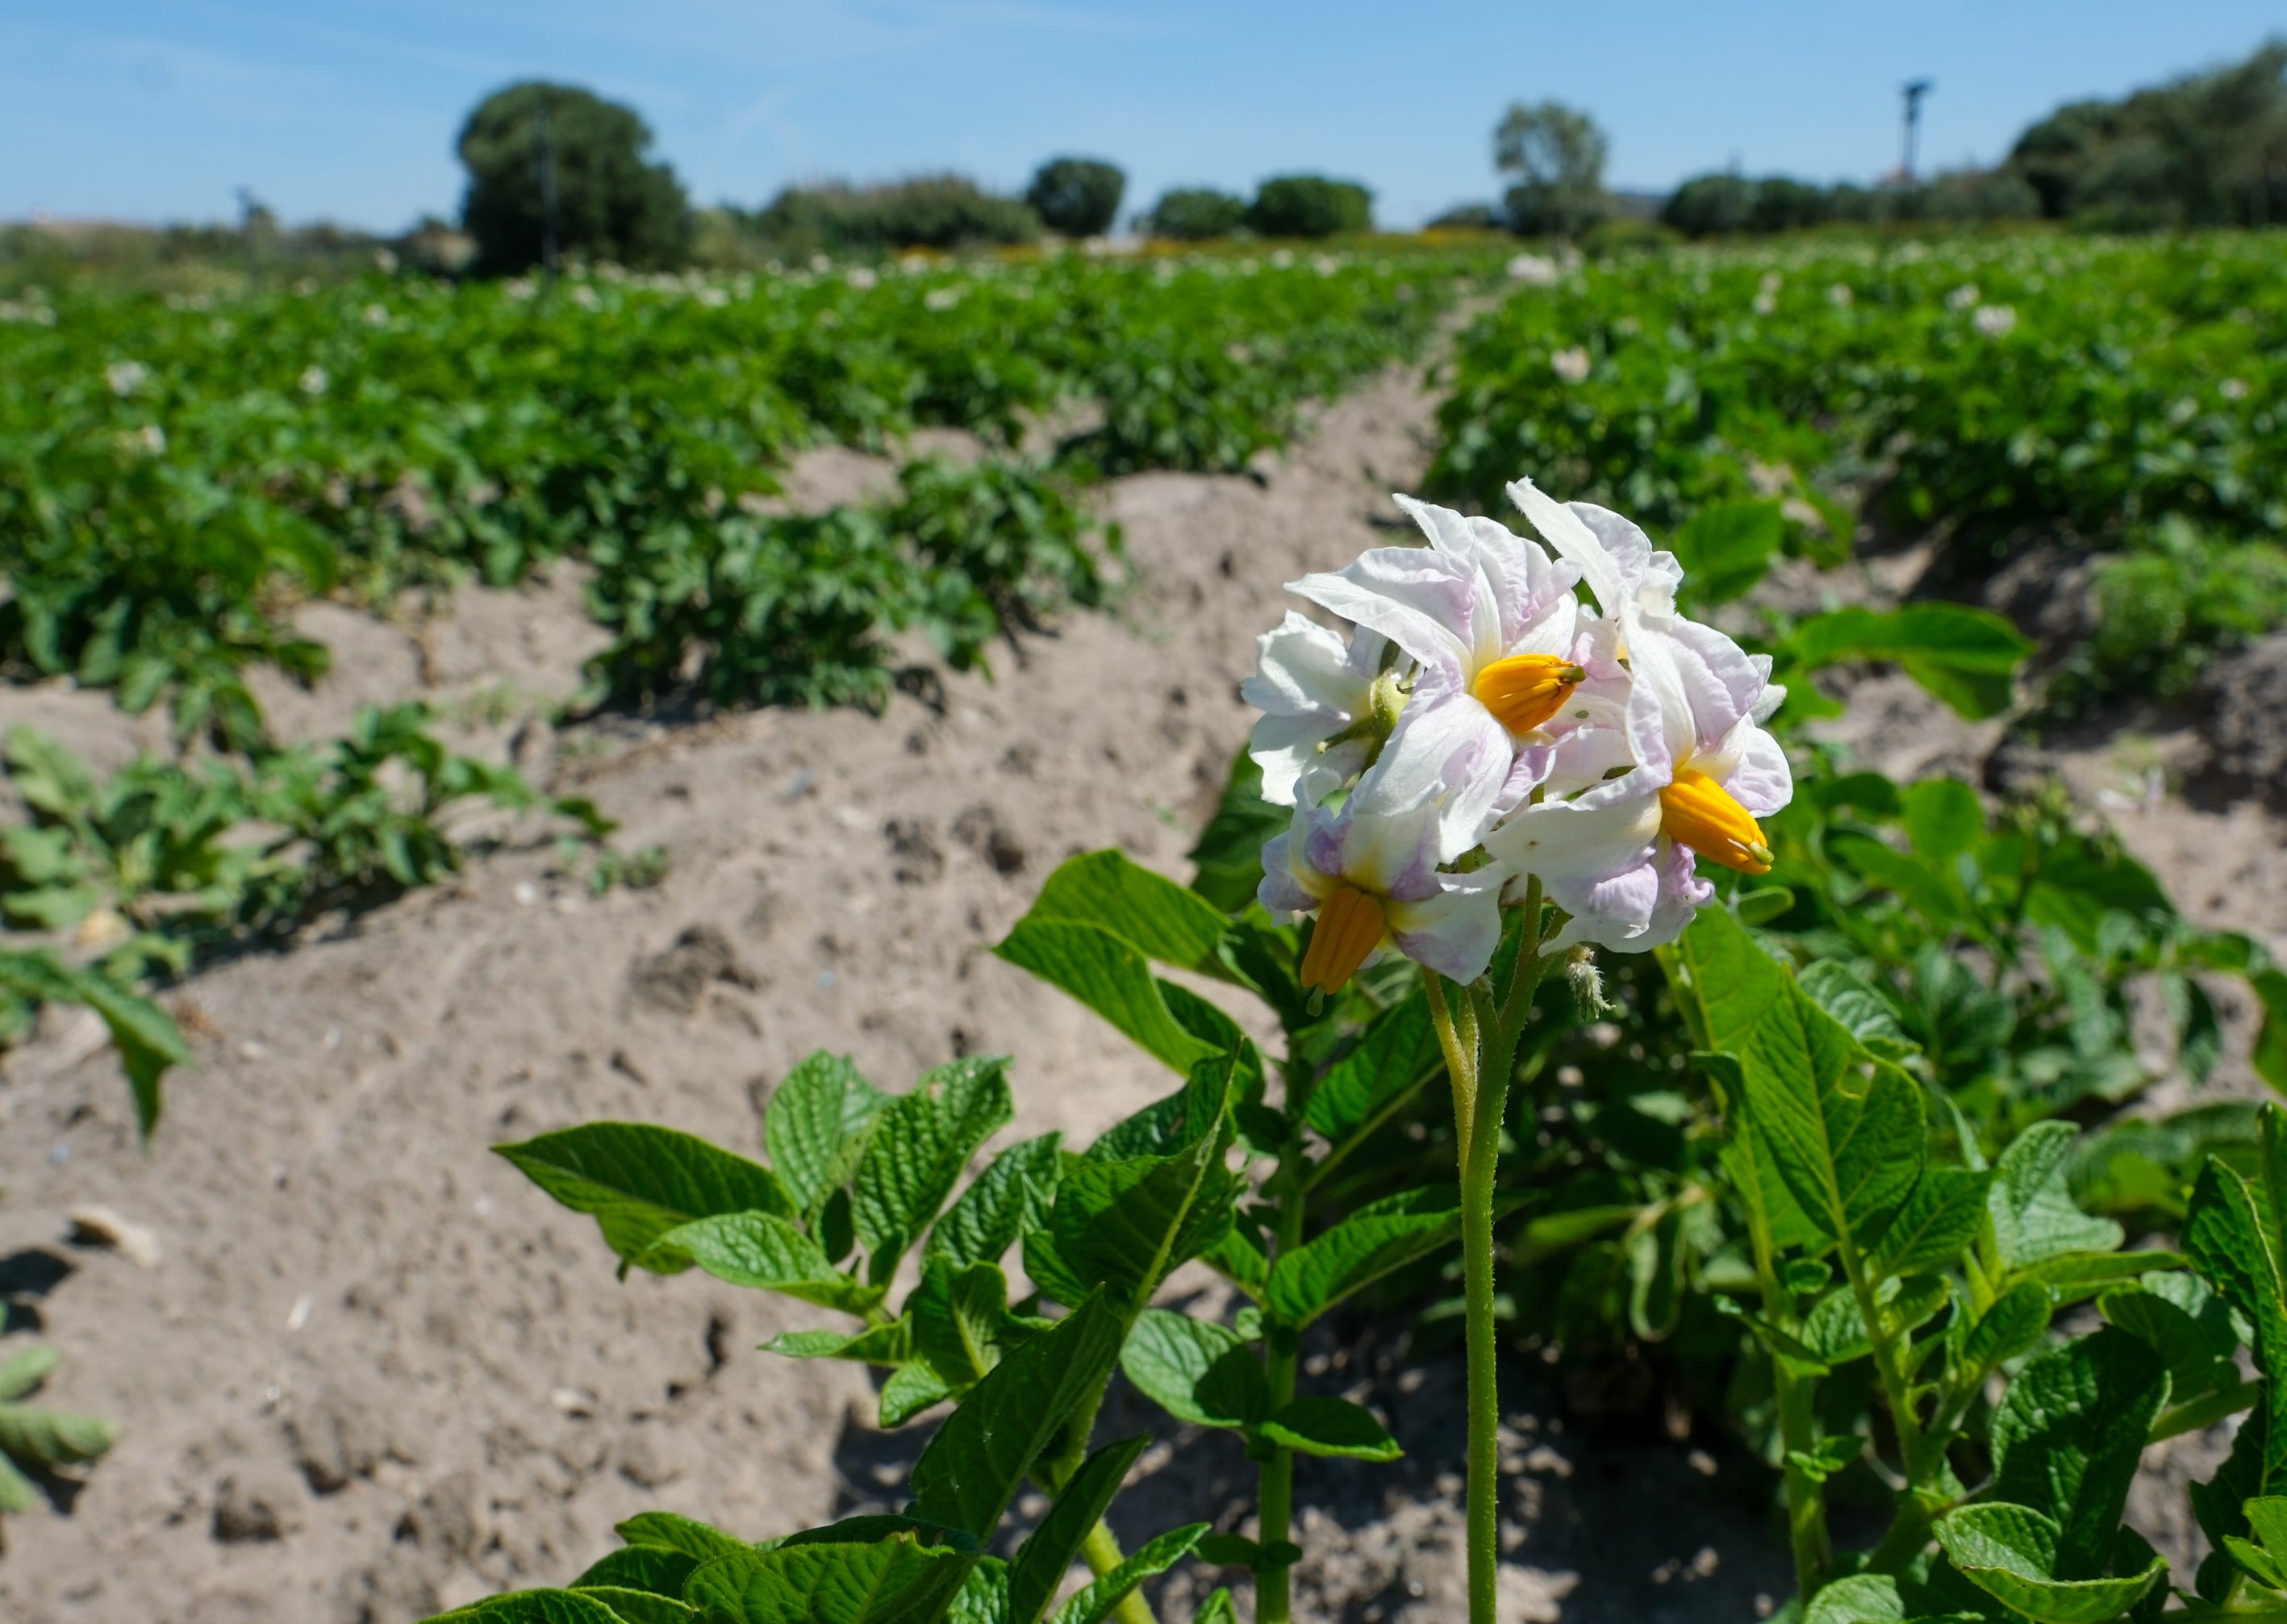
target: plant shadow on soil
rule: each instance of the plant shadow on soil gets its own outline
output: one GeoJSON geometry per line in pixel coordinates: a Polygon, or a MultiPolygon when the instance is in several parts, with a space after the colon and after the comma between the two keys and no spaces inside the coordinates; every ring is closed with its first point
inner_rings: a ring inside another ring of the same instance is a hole
{"type": "MultiPolygon", "coordinates": [[[[1509,1359],[1502,1371],[1502,1616],[1529,1624],[1636,1624],[1759,1616],[1792,1588],[1767,1469],[1705,1422],[1678,1440],[1651,1378],[1622,1381],[1629,1403],[1589,1422],[1567,1401],[1563,1375],[1534,1359],[1509,1359]]],[[[1306,1552],[1294,1571],[1294,1616],[1333,1624],[1438,1624],[1465,1612],[1463,1360],[1457,1350],[1413,1352],[1408,1315],[1335,1314],[1304,1335],[1301,1389],[1360,1401],[1379,1414],[1406,1452],[1395,1462],[1299,1458],[1294,1537],[1306,1552]]],[[[1255,1467],[1235,1432],[1179,1424],[1116,1375],[1096,1428],[1096,1443],[1145,1433],[1153,1438],[1108,1519],[1124,1550],[1190,1521],[1211,1520],[1216,1531],[1254,1534],[1255,1467]]],[[[933,1431],[927,1424],[885,1433],[851,1410],[833,1449],[838,1517],[901,1510],[898,1492],[933,1431]]],[[[1253,1617],[1251,1586],[1244,1572],[1186,1562],[1147,1589],[1157,1613],[1170,1621],[1188,1619],[1214,1588],[1228,1584],[1244,1618],[1253,1617]]],[[[1006,1557],[1046,1508],[1038,1492],[1026,1490],[996,1549],[1006,1557]]]]}

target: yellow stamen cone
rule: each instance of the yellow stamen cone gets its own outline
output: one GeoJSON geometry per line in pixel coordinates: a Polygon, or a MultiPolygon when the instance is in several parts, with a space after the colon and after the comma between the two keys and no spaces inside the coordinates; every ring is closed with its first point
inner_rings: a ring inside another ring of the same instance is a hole
{"type": "Polygon", "coordinates": [[[1387,926],[1380,898],[1345,883],[1322,903],[1302,968],[1301,979],[1305,988],[1331,994],[1341,989],[1381,942],[1387,926]]]}
{"type": "Polygon", "coordinates": [[[1473,685],[1473,693],[1511,733],[1527,733],[1554,717],[1586,674],[1581,667],[1561,656],[1522,654],[1494,661],[1479,673],[1473,685]]]}
{"type": "Polygon", "coordinates": [[[1685,767],[1675,772],[1673,783],[1658,791],[1662,810],[1661,831],[1675,841],[1721,864],[1753,876],[1769,873],[1772,855],[1757,821],[1728,791],[1703,772],[1685,767]]]}

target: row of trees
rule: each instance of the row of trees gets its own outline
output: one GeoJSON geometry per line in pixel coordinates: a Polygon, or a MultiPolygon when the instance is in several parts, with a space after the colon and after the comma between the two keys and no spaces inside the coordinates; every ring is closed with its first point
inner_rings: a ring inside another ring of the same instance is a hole
{"type": "MultiPolygon", "coordinates": [[[[570,254],[644,268],[675,267],[691,257],[695,218],[685,190],[669,166],[649,158],[652,133],[636,112],[574,87],[528,81],[494,93],[472,111],[459,137],[458,152],[471,176],[463,216],[478,249],[474,269],[482,274],[513,273],[570,254]]],[[[1045,162],[1021,199],[993,194],[959,175],[939,173],[870,187],[835,183],[788,188],[759,210],[724,209],[719,216],[741,238],[786,254],[1020,243],[1049,231],[1074,238],[1102,234],[1117,220],[1127,185],[1122,170],[1103,160],[1065,156],[1045,162]]],[[[1168,191],[1137,223],[1151,234],[1186,240],[1223,236],[1243,229],[1274,237],[1319,237],[1370,227],[1371,194],[1355,183],[1300,174],[1265,181],[1252,202],[1201,187],[1168,191]]]]}
{"type": "MultiPolygon", "coordinates": [[[[2119,230],[2175,226],[2258,226],[2287,221],[2287,44],[2272,43],[2240,63],[2137,92],[2122,100],[2073,102],[2031,126],[1996,170],[1953,173],[1920,186],[1820,186],[1787,177],[1710,173],[1686,182],[1664,204],[1662,222],[1691,236],[1788,230],[1829,223],[2049,218],[2119,230]]],[[[652,133],[634,111],[576,88],[528,82],[489,96],[467,120],[458,147],[471,176],[463,212],[481,273],[515,272],[544,262],[552,250],[648,267],[683,264],[692,250],[693,214],[672,169],[648,157],[652,133]]],[[[828,185],[789,188],[760,210],[724,210],[740,237],[787,254],[1024,242],[1049,231],[1085,238],[1111,229],[1126,194],[1122,170],[1102,160],[1061,156],[1041,166],[1023,198],[997,195],[950,173],[871,186],[828,185]]],[[[1453,211],[1438,223],[1499,226],[1529,236],[1579,237],[1615,212],[1603,177],[1610,143],[1588,114],[1554,101],[1512,105],[1493,132],[1494,167],[1508,183],[1500,202],[1453,211]]],[[[1322,237],[1370,227],[1372,195],[1363,185],[1321,176],[1290,174],[1264,182],[1251,201],[1208,187],[1172,188],[1134,222],[1148,235],[1193,242],[1246,231],[1267,237],[1322,237]]]]}
{"type": "Polygon", "coordinates": [[[1666,200],[1662,222],[1692,235],[1783,231],[1808,226],[1888,219],[1974,220],[2047,218],[2098,229],[2136,230],[2184,226],[2258,226],[2287,222],[2287,43],[2274,42],[2227,67],[2184,76],[2116,101],[2089,100],[2068,104],[2027,129],[1998,167],[1942,175],[1926,185],[1871,188],[1846,184],[1826,187],[1786,177],[1711,173],[1689,180],[1666,200]]]}

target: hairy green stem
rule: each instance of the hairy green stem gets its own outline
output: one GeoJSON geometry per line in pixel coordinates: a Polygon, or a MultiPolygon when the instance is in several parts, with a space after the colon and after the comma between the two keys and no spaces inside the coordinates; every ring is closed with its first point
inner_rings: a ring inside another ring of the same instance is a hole
{"type": "Polygon", "coordinates": [[[1543,909],[1538,879],[1529,883],[1516,964],[1507,995],[1496,1008],[1490,994],[1460,988],[1459,1017],[1435,972],[1424,975],[1431,1010],[1452,1082],[1456,1116],[1465,1291],[1468,1377],[1468,1586],[1470,1624],[1496,1624],[1500,1527],[1498,1343],[1495,1308],[1493,1213],[1500,1138],[1516,1045],[1547,963],[1539,952],[1543,909]]]}
{"type": "MultiPolygon", "coordinates": [[[[1290,1450],[1274,1447],[1260,1463],[1258,1495],[1258,1544],[1265,1549],[1291,1539],[1294,1457],[1290,1450]]],[[[1283,1327],[1273,1327],[1268,1335],[1266,1371],[1272,1413],[1294,1398],[1299,1347],[1295,1334],[1283,1327]]],[[[1290,1564],[1258,1565],[1255,1580],[1257,1624],[1286,1624],[1290,1615],[1290,1564]]],[[[1281,1256],[1302,1244],[1306,1203],[1301,1190],[1289,1189],[1280,1200],[1277,1253],[1281,1256]]]]}
{"type": "MultiPolygon", "coordinates": [[[[1098,1520],[1087,1535],[1082,1546],[1083,1557],[1094,1575],[1101,1579],[1117,1568],[1124,1558],[1116,1538],[1104,1522],[1098,1520]]],[[[1115,1608],[1112,1616],[1124,1624],[1157,1624],[1153,1614],[1140,1588],[1130,1592],[1115,1608]]]]}

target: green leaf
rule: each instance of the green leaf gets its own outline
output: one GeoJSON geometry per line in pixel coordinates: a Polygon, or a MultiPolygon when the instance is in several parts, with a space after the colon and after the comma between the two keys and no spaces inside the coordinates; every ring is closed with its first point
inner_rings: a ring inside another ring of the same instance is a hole
{"type": "Polygon", "coordinates": [[[673,1273],[692,1266],[688,1256],[654,1248],[661,1234],[694,1218],[754,1211],[791,1219],[796,1213],[781,1184],[770,1170],[685,1133],[639,1124],[606,1121],[592,1123],[493,1148],[562,1205],[597,1218],[606,1242],[624,1261],[656,1272],[673,1273]]]}
{"type": "Polygon", "coordinates": [[[1304,1111],[1309,1125],[1331,1143],[1337,1143],[1381,1115],[1442,1071],[1443,1058],[1425,994],[1418,992],[1376,1018],[1349,1051],[1332,1066],[1310,1094],[1304,1111]]]}
{"type": "Polygon", "coordinates": [[[2128,1333],[2109,1327],[2037,1356],[2020,1369],[1993,1415],[1990,1430],[1995,1497],[2032,1509],[2054,1520],[2054,1562],[2043,1571],[2066,1580],[2093,1579],[2103,1572],[2152,1422],[2167,1399],[2168,1378],[2160,1354],[2128,1333]]]}
{"type": "Polygon", "coordinates": [[[1219,1588],[1210,1594],[1193,1614],[1192,1624],[1238,1624],[1238,1615],[1234,1599],[1228,1588],[1219,1588]]]}
{"type": "Polygon", "coordinates": [[[1009,1624],[1009,1565],[993,1557],[985,1555],[970,1571],[943,1618],[945,1624],[1009,1624]]]}
{"type": "Polygon", "coordinates": [[[1436,1185],[1373,1200],[1298,1248],[1279,1256],[1272,1266],[1265,1305],[1278,1324],[1298,1331],[1344,1298],[1392,1271],[1420,1259],[1451,1243],[1460,1234],[1460,1211],[1458,1189],[1436,1185]]]}
{"type": "Polygon", "coordinates": [[[2121,1577],[2063,1580],[2054,1577],[2060,1533],[2057,1523],[2035,1509],[2016,1504],[1986,1503],[1962,1507],[1939,1521],[1935,1531],[1941,1547],[1963,1575],[2004,1604],[2040,1624],[2098,1624],[2118,1617],[2144,1596],[2166,1571],[2165,1560],[2156,1557],[2142,1573],[2121,1577]]]}
{"type": "Polygon", "coordinates": [[[1899,1593],[1896,1580],[1886,1575],[1859,1574],[1834,1580],[1820,1588],[1802,1617],[1802,1624],[1903,1624],[1910,1616],[1899,1593]]]}
{"type": "Polygon", "coordinates": [[[12,989],[32,1002],[84,1004],[103,1020],[125,1071],[135,1104],[140,1137],[146,1144],[161,1115],[160,1083],[168,1068],[191,1063],[190,1049],[170,1018],[156,1004],[97,970],[68,968],[52,951],[42,949],[28,953],[0,947],[0,988],[12,989]]]}
{"type": "Polygon", "coordinates": [[[612,1588],[675,1597],[683,1596],[686,1581],[700,1565],[701,1557],[682,1549],[645,1545],[629,1545],[604,1556],[571,1582],[574,1589],[612,1588]]]}
{"type": "Polygon", "coordinates": [[[1118,1358],[1124,1327],[1107,1298],[1098,1294],[1065,1319],[1009,1352],[944,1423],[912,1469],[911,1486],[918,1516],[988,1539],[1026,1470],[1077,1406],[1097,1393],[1118,1358]]]}
{"type": "Polygon", "coordinates": [[[898,1368],[884,1382],[879,1397],[881,1423],[886,1430],[900,1427],[914,1416],[954,1396],[952,1389],[926,1360],[916,1359],[898,1368]]]}
{"type": "Polygon", "coordinates": [[[41,1346],[25,1348],[0,1365],[0,1403],[16,1400],[36,1389],[59,1365],[60,1357],[54,1350],[41,1346]]]}
{"type": "Polygon", "coordinates": [[[1682,565],[1690,598],[1699,605],[1713,605],[1735,599],[1753,587],[1767,572],[1772,558],[1784,544],[1784,521],[1780,503],[1765,499],[1713,503],[1703,508],[1669,536],[1669,546],[1682,565]]]}
{"type": "Polygon", "coordinates": [[[2204,1394],[2239,1385],[2240,1375],[2233,1357],[2239,1343],[2224,1302],[2194,1277],[2180,1274],[2154,1276],[2149,1283],[2106,1290],[2098,1300],[2104,1318],[2160,1353],[2170,1375],[2170,1404],[2180,1406],[2204,1394]]]}
{"type": "Polygon", "coordinates": [[[860,1076],[851,1058],[818,1050],[782,1078],[765,1107],[764,1142],[772,1164],[804,1219],[814,1218],[832,1192],[849,1183],[865,1150],[868,1129],[888,1098],[860,1076]]]}
{"type": "Polygon", "coordinates": [[[2047,1329],[2053,1310],[2050,1288],[2036,1281],[2022,1281],[2001,1294],[1966,1333],[1958,1363],[1962,1370],[1981,1375],[2037,1346],[2047,1329]]]}
{"type": "Polygon", "coordinates": [[[833,1358],[892,1367],[902,1366],[914,1358],[910,1319],[901,1319],[890,1324],[871,1327],[854,1334],[823,1329],[781,1332],[762,1345],[763,1350],[796,1359],[833,1358]]]}
{"type": "Polygon", "coordinates": [[[1953,603],[1921,601],[1887,613],[1853,606],[1799,622],[1787,645],[1793,660],[1810,670],[1843,661],[1876,661],[1898,664],[1929,691],[1966,718],[1981,719],[2006,709],[2013,700],[2011,677],[2034,647],[2007,620],[1991,612],[1953,603]]]}
{"type": "Polygon", "coordinates": [[[1951,875],[1920,858],[1896,851],[1879,841],[1856,834],[1839,833],[1828,837],[1828,852],[1857,872],[1871,886],[1889,891],[1933,924],[1946,928],[1964,923],[1969,913],[1966,898],[1951,875]]]}
{"type": "Polygon", "coordinates": [[[724,1556],[702,1566],[692,1577],[685,1596],[703,1616],[733,1624],[930,1624],[951,1602],[980,1556],[976,1541],[962,1531],[903,1517],[869,1516],[792,1535],[772,1549],[724,1556]]]}
{"type": "Polygon", "coordinates": [[[2263,1018],[2250,1060],[2259,1076],[2273,1088],[2287,1095],[2287,972],[2273,967],[2249,977],[2249,985],[2257,995],[2263,1010],[2263,1018]]]}
{"type": "Polygon", "coordinates": [[[1864,1452],[1867,1440],[1856,1435],[1848,1433],[1822,1438],[1809,1450],[1790,1450],[1786,1456],[1787,1464],[1808,1476],[1816,1482],[1823,1483],[1838,1475],[1857,1461],[1864,1452]]]}
{"type": "Polygon", "coordinates": [[[2224,1541],[2236,1559],[2260,1582],[2275,1589],[2287,1590],[2287,1497],[2260,1496],[2246,1500],[2242,1510],[2260,1548],[2261,1566],[2249,1563],[2247,1542],[2230,1536],[2224,1541]]]}
{"type": "Polygon", "coordinates": [[[429,1624],[627,1624],[603,1600],[568,1589],[533,1589],[492,1597],[427,1620],[429,1624]]]}
{"type": "Polygon", "coordinates": [[[1934,862],[1944,862],[1972,847],[1986,830],[1982,802],[1971,786],[1956,779],[1941,777],[1925,780],[1911,786],[1904,795],[1903,820],[1915,853],[1934,862]]]}
{"type": "Polygon", "coordinates": [[[650,1547],[684,1552],[702,1561],[753,1549],[749,1542],[736,1539],[697,1520],[667,1511],[645,1511],[615,1525],[614,1533],[629,1547],[650,1547]]]}
{"type": "Polygon", "coordinates": [[[1953,1263],[1978,1237],[1985,1222],[1988,1191],[1996,1175],[1940,1165],[1927,1166],[1902,1210],[1882,1235],[1877,1265],[1882,1273],[1903,1276],[1935,1272],[1953,1263]]]}
{"type": "Polygon", "coordinates": [[[1898,1068],[1870,1058],[1848,1029],[1818,1005],[1721,909],[1705,909],[1668,957],[1684,983],[1707,1049],[1730,1055],[1736,1068],[1708,1068],[1723,1088],[1726,1115],[1734,1119],[1733,1149],[1725,1164],[1747,1179],[1776,1239],[1796,1216],[1828,1239],[1848,1234],[1863,1246],[1879,1235],[1917,1182],[1927,1143],[1916,1087],[1898,1068]]]}
{"type": "Polygon", "coordinates": [[[788,1219],[764,1212],[741,1212],[694,1220],[663,1232],[655,1243],[661,1250],[688,1257],[711,1276],[739,1287],[775,1291],[817,1305],[862,1315],[881,1303],[884,1289],[860,1281],[835,1269],[817,1243],[788,1219]]]}
{"type": "Polygon", "coordinates": [[[998,1262],[1025,1231],[1040,1227],[1052,1208],[1061,1171],[1060,1133],[1051,1133],[1017,1145],[998,1154],[932,1228],[923,1251],[924,1262],[940,1259],[956,1265],[998,1262]]]}
{"type": "Polygon", "coordinates": [[[1035,1624],[1048,1606],[1089,1534],[1118,1493],[1127,1476],[1151,1440],[1146,1434],[1108,1445],[1090,1454],[1040,1523],[1016,1551],[1009,1569],[1007,1624],[1035,1624]]]}
{"type": "Polygon", "coordinates": [[[576,1588],[574,1594],[604,1604],[621,1624],[686,1624],[697,1617],[693,1609],[677,1598],[613,1587],[585,1587],[576,1588]]]}
{"type": "Polygon", "coordinates": [[[1121,1370],[1140,1391],[1180,1420],[1193,1424],[1251,1430],[1270,1414],[1270,1391],[1260,1361],[1246,1340],[1231,1328],[1175,1311],[1148,1308],[1139,1315],[1120,1355],[1121,1370]]]}
{"type": "Polygon", "coordinates": [[[1840,960],[1821,960],[1801,970],[1797,981],[1802,991],[1875,1054],[1895,1058],[1918,1051],[1919,1046],[1904,1033],[1889,1002],[1872,986],[1840,960]]]}
{"type": "Polygon", "coordinates": [[[1295,1398],[1275,1413],[1261,1428],[1261,1435],[1267,1443],[1313,1455],[1388,1461],[1398,1458],[1405,1452],[1372,1414],[1361,1406],[1336,1397],[1308,1396],[1295,1398]]]}
{"type": "Polygon", "coordinates": [[[2077,1130],[2069,1122],[2049,1121],[2029,1126],[1998,1158],[1987,1204],[2002,1263],[2012,1271],[2074,1252],[2111,1253],[2122,1244],[2125,1233],[2117,1223],[2084,1214],[2073,1201],[2066,1183],[2065,1164],[2077,1130]]]}
{"type": "Polygon", "coordinates": [[[1191,888],[1228,915],[1244,912],[1255,899],[1262,880],[1261,852],[1264,843],[1286,829],[1292,820],[1292,809],[1272,805],[1261,796],[1262,773],[1244,745],[1237,753],[1216,810],[1186,858],[1197,866],[1191,888]]]}
{"type": "MultiPolygon", "coordinates": [[[[2287,1567],[2264,1549],[2238,1536],[2226,1535],[2222,1543],[2236,1565],[2259,1584],[2275,1590],[2287,1590],[2287,1567]]],[[[2251,1501],[2250,1508],[2265,1502],[2261,1501],[2251,1501]]]]}
{"type": "Polygon", "coordinates": [[[44,1468],[68,1466],[91,1462],[108,1451],[115,1441],[116,1430],[112,1422],[100,1417],[19,1405],[0,1405],[0,1452],[28,1466],[44,1468]]]}
{"type": "Polygon", "coordinates": [[[1144,1123],[1118,1127],[1064,1173],[1048,1232],[1062,1264],[1082,1286],[1108,1286],[1128,1303],[1147,1301],[1170,1270],[1215,1243],[1231,1224],[1235,1183],[1223,1166],[1223,1153],[1232,1139],[1226,1105],[1236,1058],[1224,1053],[1199,1064],[1183,1090],[1144,1113],[1144,1123]],[[1165,1151],[1122,1154],[1146,1129],[1165,1151]]]}
{"type": "Polygon", "coordinates": [[[933,1260],[925,1269],[922,1279],[906,1301],[904,1311],[911,1322],[913,1346],[956,1394],[967,1390],[998,1364],[1008,1352],[1037,1333],[1044,1324],[1011,1314],[1007,1306],[1007,1282],[997,1264],[983,1263],[959,1269],[942,1260],[933,1260]]]}
{"type": "MultiPolygon", "coordinates": [[[[1848,1285],[1836,1287],[1804,1318],[1800,1340],[1817,1361],[1832,1367],[1867,1355],[1872,1349],[1868,1329],[1855,1292],[1848,1285]]],[[[1926,1277],[1916,1280],[1887,1282],[1878,1294],[1877,1308],[1901,1337],[1927,1322],[1947,1303],[1951,1292],[1943,1280],[1926,1277]]]]}
{"type": "Polygon", "coordinates": [[[875,1285],[887,1285],[898,1260],[935,1218],[977,1148],[1014,1117],[1005,1057],[981,1057],[961,1059],[923,1073],[912,1092],[894,1097],[882,1108],[855,1176],[853,1211],[858,1236],[869,1250],[869,1273],[875,1285]]]}
{"type": "Polygon", "coordinates": [[[1197,892],[1136,864],[1115,849],[1107,849],[1067,859],[1049,877],[1021,923],[1054,921],[1093,926],[1121,939],[1149,958],[1188,970],[1213,971],[1215,947],[1228,925],[1223,912],[1197,892]]]}
{"type": "Polygon", "coordinates": [[[1139,1585],[1162,1573],[1191,1552],[1213,1525],[1200,1522],[1159,1535],[1106,1574],[1087,1585],[1053,1615],[1054,1624],[1101,1624],[1139,1585]]]}
{"type": "Polygon", "coordinates": [[[1102,928],[1063,920],[1034,920],[1022,919],[994,951],[996,955],[1063,990],[1100,1015],[1149,1053],[1180,1073],[1214,1054],[1213,1047],[1187,1030],[1169,1010],[1161,983],[1151,971],[1145,954],[1127,940],[1102,928]]]}

